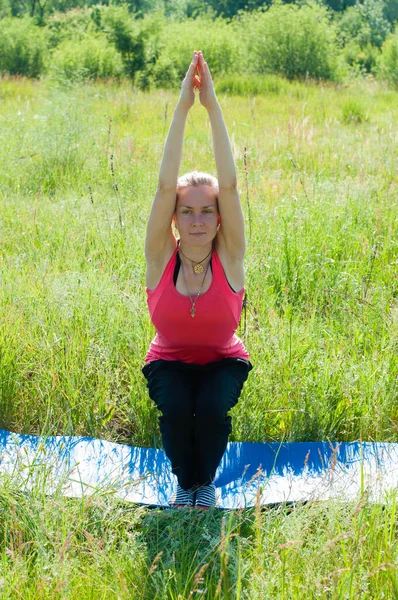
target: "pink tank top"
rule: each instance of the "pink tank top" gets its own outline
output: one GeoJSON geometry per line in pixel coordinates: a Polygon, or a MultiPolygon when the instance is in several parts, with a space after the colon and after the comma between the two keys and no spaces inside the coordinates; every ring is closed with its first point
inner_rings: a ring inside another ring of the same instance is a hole
{"type": "Polygon", "coordinates": [[[249,356],[242,341],[235,335],[240,319],[244,290],[235,293],[230,287],[216,251],[212,255],[212,282],[209,289],[198,298],[195,305],[195,317],[190,316],[191,303],[190,298],[179,293],[174,284],[173,278],[178,248],[177,246],[164,271],[158,286],[153,291],[146,288],[148,306],[151,319],[156,329],[156,334],[151,343],[145,359],[146,363],[156,360],[176,360],[188,363],[203,364],[220,360],[224,358],[242,358],[247,360],[249,356]]]}

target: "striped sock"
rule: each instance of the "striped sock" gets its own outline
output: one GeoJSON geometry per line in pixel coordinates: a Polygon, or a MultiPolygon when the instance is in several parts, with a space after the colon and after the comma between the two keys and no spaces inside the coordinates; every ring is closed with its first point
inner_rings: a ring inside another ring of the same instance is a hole
{"type": "Polygon", "coordinates": [[[186,490],[182,488],[178,483],[176,488],[169,500],[169,503],[172,508],[176,508],[188,506],[193,506],[194,502],[194,488],[186,490]]]}
{"type": "Polygon", "coordinates": [[[198,488],[196,492],[195,499],[195,506],[199,508],[208,509],[211,507],[215,506],[216,502],[216,495],[215,493],[216,489],[214,484],[210,484],[208,485],[204,485],[198,488]]]}

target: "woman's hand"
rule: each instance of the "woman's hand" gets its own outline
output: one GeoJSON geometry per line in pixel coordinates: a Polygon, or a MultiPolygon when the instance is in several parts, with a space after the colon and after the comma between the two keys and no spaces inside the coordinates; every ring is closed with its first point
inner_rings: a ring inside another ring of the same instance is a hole
{"type": "Polygon", "coordinates": [[[200,78],[199,85],[199,98],[202,105],[208,110],[209,110],[218,104],[211,75],[207,64],[204,60],[201,50],[198,53],[198,69],[200,78]]]}
{"type": "Polygon", "coordinates": [[[200,81],[196,73],[197,72],[199,56],[195,50],[191,63],[184,79],[181,86],[181,91],[179,100],[178,104],[183,108],[188,111],[193,106],[195,99],[195,93],[194,88],[200,88],[200,81]]]}

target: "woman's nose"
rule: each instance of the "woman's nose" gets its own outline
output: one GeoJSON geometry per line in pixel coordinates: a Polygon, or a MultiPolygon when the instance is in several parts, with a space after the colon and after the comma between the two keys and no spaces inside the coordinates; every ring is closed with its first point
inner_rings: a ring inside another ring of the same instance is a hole
{"type": "Polygon", "coordinates": [[[195,225],[199,225],[203,224],[203,218],[201,214],[198,214],[193,216],[193,224],[195,225]]]}

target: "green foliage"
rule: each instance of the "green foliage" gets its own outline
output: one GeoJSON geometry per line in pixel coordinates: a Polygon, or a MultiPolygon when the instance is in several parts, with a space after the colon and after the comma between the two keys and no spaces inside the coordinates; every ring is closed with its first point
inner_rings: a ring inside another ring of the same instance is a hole
{"type": "Polygon", "coordinates": [[[374,72],[380,54],[380,50],[370,44],[370,43],[362,47],[354,42],[350,42],[343,50],[343,55],[347,63],[352,69],[354,74],[361,75],[374,72]]]}
{"type": "Polygon", "coordinates": [[[370,43],[371,35],[370,28],[364,17],[359,10],[357,6],[347,8],[341,15],[340,17],[336,19],[337,41],[342,46],[352,43],[361,48],[370,43]]]}
{"type": "MultiPolygon", "coordinates": [[[[4,49],[0,62],[3,72],[36,75],[45,71],[46,58],[55,48],[53,73],[69,73],[68,80],[75,65],[78,72],[73,76],[74,80],[112,75],[129,77],[140,89],[148,89],[152,86],[172,89],[178,87],[187,70],[193,49],[202,49],[215,78],[228,75],[243,75],[244,81],[232,83],[237,94],[248,93],[252,85],[256,95],[268,85],[244,79],[247,74],[275,74],[291,79],[315,78],[339,81],[349,72],[355,75],[374,72],[379,53],[378,46],[384,38],[390,27],[382,12],[383,0],[370,0],[348,8],[339,18],[332,20],[330,12],[324,6],[311,2],[302,5],[282,4],[280,0],[268,7],[250,12],[241,11],[230,21],[216,16],[217,12],[208,1],[200,10],[183,0],[176,4],[165,4],[162,9],[144,13],[148,6],[158,7],[160,0],[148,0],[148,4],[142,4],[142,13],[131,14],[132,5],[124,2],[110,6],[104,5],[72,9],[65,13],[59,12],[47,17],[46,27],[34,28],[35,21],[10,21],[9,31],[0,44],[4,49]],[[107,43],[101,53],[92,38],[106,36],[107,43]],[[86,58],[78,58],[81,44],[86,58]],[[195,14],[197,18],[186,18],[185,13],[195,14]],[[64,50],[68,54],[62,59],[61,55],[64,50]],[[20,38],[16,45],[12,37],[20,38]],[[115,49],[116,54],[111,52],[109,45],[115,49]],[[120,56],[123,66],[120,70],[120,56]]],[[[0,0],[5,2],[18,0],[0,0]]]]}
{"type": "Polygon", "coordinates": [[[383,44],[382,51],[378,64],[378,75],[392,86],[398,88],[398,27],[394,34],[390,36],[388,40],[383,44]]]}
{"type": "MultiPolygon", "coordinates": [[[[181,80],[174,62],[169,56],[162,54],[156,62],[151,71],[151,80],[156,87],[165,88],[163,89],[177,88],[180,84],[181,80]]],[[[140,88],[143,88],[142,84],[140,88]]]]}
{"type": "MultiPolygon", "coordinates": [[[[83,62],[78,60],[79,49],[82,43],[86,57],[84,62],[98,65],[89,69],[83,68],[83,72],[96,73],[106,72],[116,76],[124,75],[133,79],[136,72],[144,70],[145,62],[145,40],[147,35],[141,21],[136,20],[129,12],[127,4],[117,6],[96,6],[91,9],[75,9],[65,13],[57,13],[48,20],[48,27],[51,46],[55,47],[68,40],[75,43],[76,49],[72,50],[73,43],[61,47],[67,49],[69,56],[64,62],[70,64],[66,69],[70,72],[74,64],[79,65],[83,62]],[[92,39],[100,34],[100,38],[105,41],[104,52],[100,52],[92,41],[86,43],[87,36],[92,39]],[[122,61],[122,68],[120,68],[120,57],[122,61]],[[110,47],[116,51],[111,53],[110,47]],[[76,55],[72,59],[71,54],[76,55]]],[[[54,54],[58,64],[62,62],[59,51],[54,54]]],[[[75,79],[80,79],[82,74],[80,70],[75,79]]],[[[96,74],[96,78],[104,76],[96,74]]]]}
{"type": "Polygon", "coordinates": [[[380,47],[391,30],[390,22],[385,18],[384,11],[385,4],[384,0],[363,0],[363,2],[357,1],[356,8],[363,18],[369,28],[370,36],[369,40],[371,44],[380,47]]]}
{"type": "Polygon", "coordinates": [[[7,73],[11,75],[20,75],[37,78],[45,72],[48,55],[48,49],[46,32],[42,29],[35,26],[32,19],[26,17],[22,19],[13,19],[8,18],[0,20],[0,73],[7,73]]]}
{"type": "Polygon", "coordinates": [[[6,322],[0,327],[0,428],[12,428],[12,415],[15,409],[15,402],[17,394],[18,364],[18,358],[15,352],[15,348],[18,344],[17,340],[12,339],[8,334],[6,322]]]}
{"type": "Polygon", "coordinates": [[[62,13],[67,13],[71,11],[82,10],[95,6],[98,2],[98,0],[48,0],[47,5],[48,13],[46,18],[50,18],[53,14],[62,13]]]}
{"type": "Polygon", "coordinates": [[[189,19],[182,22],[172,22],[163,28],[157,37],[156,42],[152,47],[152,54],[155,64],[160,60],[159,68],[153,68],[153,75],[156,86],[167,79],[167,65],[172,65],[171,79],[180,82],[185,75],[194,49],[201,49],[211,69],[213,75],[218,75],[240,70],[242,61],[241,60],[242,45],[229,24],[221,18],[213,19],[206,16],[201,16],[196,19],[189,19]]]}
{"type": "Polygon", "coordinates": [[[120,53],[108,42],[106,37],[102,35],[98,37],[87,36],[77,44],[74,40],[69,40],[61,43],[56,49],[53,54],[52,60],[51,73],[57,80],[65,82],[82,81],[100,78],[115,77],[120,77],[123,71],[123,63],[120,53]]]}
{"type": "MultiPolygon", "coordinates": [[[[398,441],[398,280],[397,276],[398,240],[395,139],[398,120],[398,92],[363,82],[349,86],[315,85],[269,77],[270,92],[264,97],[257,77],[243,79],[247,89],[259,89],[258,97],[220,98],[236,159],[245,218],[250,205],[252,224],[245,261],[249,302],[247,341],[254,367],[233,416],[233,439],[241,441],[359,440],[398,441]],[[339,125],[346,105],[354,100],[370,121],[363,125],[339,125]]],[[[0,283],[0,423],[13,431],[42,434],[87,435],[148,447],[160,443],[156,409],[149,399],[140,368],[153,332],[145,301],[144,234],[166,135],[177,93],[141,94],[125,81],[116,86],[101,82],[68,88],[9,77],[0,83],[1,114],[0,175],[1,230],[0,283]],[[127,225],[121,229],[114,185],[117,180],[127,225]],[[110,172],[109,153],[114,154],[114,178],[110,172]]],[[[20,469],[0,478],[0,594],[4,599],[75,600],[292,599],[396,599],[398,594],[397,493],[382,497],[383,503],[369,502],[365,492],[353,503],[335,499],[236,511],[163,511],[142,509],[114,497],[115,488],[107,485],[80,499],[65,498],[58,487],[50,497],[45,491],[47,463],[28,468],[22,457],[20,469]]],[[[208,118],[196,101],[187,121],[182,169],[215,169],[208,118]]],[[[216,79],[245,94],[246,88],[231,74],[216,79]]],[[[383,44],[383,61],[396,43],[396,34],[383,44]]],[[[336,473],[332,462],[324,483],[326,488],[336,473]]]]}
{"type": "Polygon", "coordinates": [[[143,20],[141,25],[142,35],[146,40],[146,59],[144,69],[138,74],[137,83],[142,90],[151,86],[169,88],[179,87],[191,60],[193,49],[202,49],[213,75],[217,76],[225,73],[242,71],[243,61],[242,60],[243,48],[237,37],[234,26],[220,18],[214,19],[208,15],[202,15],[194,19],[166,22],[158,14],[143,20]]]}
{"type": "MultiPolygon", "coordinates": [[[[397,390],[398,280],[395,275],[398,252],[394,178],[397,170],[390,135],[379,135],[383,129],[395,135],[398,118],[398,93],[378,88],[374,83],[338,87],[323,83],[315,85],[286,81],[270,76],[271,93],[231,98],[219,96],[236,158],[244,212],[252,218],[246,265],[249,303],[247,343],[256,369],[235,412],[234,440],[372,439],[398,441],[392,421],[398,422],[397,390]],[[372,117],[366,122],[355,124],[357,117],[372,117]]],[[[3,110],[0,161],[8,166],[0,172],[2,251],[0,258],[0,312],[7,315],[6,327],[0,330],[3,419],[20,431],[92,435],[139,445],[153,445],[159,438],[155,408],[149,402],[140,367],[153,332],[145,304],[143,240],[164,140],[178,93],[138,93],[128,81],[114,86],[100,82],[67,88],[8,79],[0,88],[3,110]],[[112,178],[109,156],[114,154],[112,178]]],[[[215,170],[207,115],[197,100],[187,121],[182,170],[215,170]]]]}
{"type": "Polygon", "coordinates": [[[129,12],[141,16],[155,10],[159,10],[163,5],[163,0],[112,0],[107,0],[104,5],[115,6],[121,5],[127,7],[129,12]]]}
{"type": "Polygon", "coordinates": [[[225,93],[237,96],[250,96],[285,93],[288,84],[283,78],[272,75],[261,76],[257,75],[248,76],[226,75],[217,80],[216,87],[216,93],[225,93]]]}
{"type": "Polygon", "coordinates": [[[130,14],[126,5],[120,6],[112,6],[101,11],[100,26],[107,35],[109,40],[120,54],[123,60],[125,74],[133,79],[136,72],[143,70],[145,63],[145,32],[139,26],[130,14]]]}
{"type": "Polygon", "coordinates": [[[352,99],[345,102],[342,107],[342,118],[345,123],[352,123],[357,124],[362,122],[368,120],[368,118],[360,102],[356,100],[352,99]]]}
{"type": "Polygon", "coordinates": [[[52,499],[45,495],[46,468],[33,472],[26,468],[19,475],[24,481],[24,492],[16,483],[17,474],[1,478],[0,499],[0,556],[3,563],[1,585],[3,598],[12,598],[14,594],[30,600],[48,600],[52,598],[63,598],[85,600],[102,597],[110,600],[136,598],[136,591],[141,588],[147,573],[145,546],[139,535],[140,511],[116,501],[108,494],[97,493],[91,498],[81,502],[63,498],[60,488],[53,491],[52,499]],[[10,554],[13,561],[7,559],[10,554]]]}
{"type": "Polygon", "coordinates": [[[344,11],[349,7],[355,4],[356,0],[323,0],[324,5],[328,7],[334,11],[344,11]]]}
{"type": "Polygon", "coordinates": [[[272,0],[250,0],[207,0],[206,4],[210,5],[213,10],[215,11],[218,16],[222,16],[224,18],[230,18],[236,15],[239,11],[244,10],[248,10],[250,11],[258,8],[262,6],[271,4],[272,0]]]}
{"type": "Polygon", "coordinates": [[[97,33],[98,28],[92,15],[95,15],[95,9],[82,8],[76,8],[64,13],[56,13],[47,19],[47,28],[50,47],[54,48],[67,40],[75,40],[77,45],[88,35],[97,33]]]}
{"type": "MultiPolygon", "coordinates": [[[[98,4],[98,0],[0,0],[0,15],[1,13],[1,2],[9,5],[12,16],[20,16],[27,15],[37,17],[43,25],[46,19],[50,18],[53,14],[58,12],[63,13],[70,11],[94,7],[98,4]]],[[[163,8],[163,0],[114,0],[112,1],[106,0],[99,6],[116,5],[123,5],[127,6],[130,13],[134,13],[141,16],[147,13],[163,8]]]]}
{"type": "Polygon", "coordinates": [[[11,6],[9,0],[0,0],[0,19],[3,19],[7,17],[11,17],[12,13],[11,6]]]}
{"type": "MultiPolygon", "coordinates": [[[[396,531],[397,497],[393,492],[380,503],[370,502],[365,494],[351,502],[334,498],[318,502],[311,499],[301,504],[269,506],[264,509],[260,506],[240,511],[159,510],[136,506],[113,497],[113,491],[109,485],[80,499],[63,497],[59,488],[50,496],[45,494],[45,464],[2,478],[0,492],[0,551],[3,598],[31,600],[186,600],[192,598],[211,600],[301,600],[306,598],[396,599],[398,545],[396,531]],[[33,484],[28,492],[20,490],[17,477],[26,478],[22,485],[33,484]]],[[[322,484],[326,489],[334,476],[331,466],[322,484]]]]}
{"type": "Polygon", "coordinates": [[[349,7],[336,22],[337,28],[337,36],[338,44],[343,47],[343,55],[348,65],[358,74],[369,73],[374,71],[379,55],[379,48],[388,33],[390,29],[390,25],[383,15],[383,10],[384,4],[382,0],[367,0],[362,4],[358,2],[354,7],[349,7]]]}
{"type": "Polygon", "coordinates": [[[384,10],[384,14],[386,18],[391,24],[395,22],[396,24],[398,21],[398,4],[397,0],[385,0],[384,10]]]}
{"type": "Polygon", "coordinates": [[[35,19],[36,24],[40,26],[45,26],[45,17],[51,12],[52,6],[51,4],[52,0],[8,0],[11,8],[11,15],[19,17],[25,16],[29,16],[35,19]]]}
{"type": "Polygon", "coordinates": [[[337,79],[336,53],[334,43],[334,29],[326,9],[314,3],[307,4],[300,7],[293,5],[282,5],[278,3],[273,5],[265,12],[258,12],[248,15],[242,15],[241,20],[245,29],[251,65],[251,69],[256,72],[281,74],[289,79],[310,77],[320,79],[337,79]]]}

